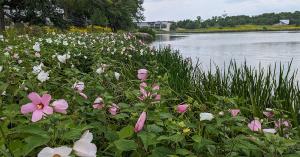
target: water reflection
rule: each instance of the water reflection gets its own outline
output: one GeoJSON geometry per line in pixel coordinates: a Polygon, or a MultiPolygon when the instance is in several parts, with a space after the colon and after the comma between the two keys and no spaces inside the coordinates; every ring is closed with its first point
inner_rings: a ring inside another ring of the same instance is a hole
{"type": "Polygon", "coordinates": [[[293,59],[293,70],[297,69],[300,65],[300,32],[296,31],[283,31],[281,32],[258,32],[236,33],[219,33],[197,34],[167,34],[159,35],[157,40],[152,45],[158,48],[169,46],[176,50],[180,50],[183,56],[192,58],[194,62],[198,59],[201,62],[202,68],[206,69],[210,68],[211,62],[216,65],[222,67],[229,64],[230,60],[235,59],[238,63],[242,63],[246,60],[248,65],[258,67],[260,64],[263,68],[267,66],[281,63],[286,64],[293,59]]]}
{"type": "Polygon", "coordinates": [[[179,40],[183,38],[187,37],[187,35],[179,34],[181,35],[177,34],[171,34],[173,35],[167,34],[158,34],[156,37],[156,41],[161,41],[159,42],[168,41],[179,40]]]}

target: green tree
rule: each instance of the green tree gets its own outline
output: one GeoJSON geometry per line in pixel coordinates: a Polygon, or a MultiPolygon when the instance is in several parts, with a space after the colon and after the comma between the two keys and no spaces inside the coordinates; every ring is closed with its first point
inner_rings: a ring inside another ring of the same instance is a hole
{"type": "Polygon", "coordinates": [[[134,26],[134,21],[139,21],[143,19],[143,15],[142,13],[143,9],[142,6],[143,0],[0,0],[0,29],[4,30],[5,26],[4,20],[6,16],[8,18],[13,22],[27,22],[30,24],[40,25],[44,25],[51,21],[55,26],[62,27],[69,25],[81,26],[83,27],[89,24],[106,26],[110,26],[115,32],[119,29],[128,29],[134,26]]]}
{"type": "Polygon", "coordinates": [[[18,22],[27,22],[30,24],[45,25],[47,22],[51,21],[55,25],[61,27],[65,26],[64,25],[63,14],[64,13],[62,9],[57,5],[56,0],[1,0],[0,3],[0,26],[1,30],[5,30],[5,17],[7,17],[11,21],[15,23],[18,22]]]}
{"type": "Polygon", "coordinates": [[[119,29],[125,29],[125,30],[133,27],[134,25],[133,21],[139,21],[143,19],[144,19],[142,12],[143,10],[142,5],[143,1],[141,0],[109,0],[107,13],[107,17],[109,22],[110,27],[115,31],[119,29]]]}

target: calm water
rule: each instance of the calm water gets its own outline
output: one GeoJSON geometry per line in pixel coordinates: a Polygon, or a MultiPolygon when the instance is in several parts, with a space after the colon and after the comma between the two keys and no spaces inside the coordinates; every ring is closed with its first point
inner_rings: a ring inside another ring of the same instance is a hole
{"type": "Polygon", "coordinates": [[[194,60],[199,59],[203,68],[205,69],[209,68],[211,62],[223,68],[224,64],[228,64],[231,59],[234,59],[238,62],[243,62],[246,60],[248,64],[256,67],[260,64],[264,67],[268,65],[273,65],[280,62],[286,64],[293,59],[293,69],[300,68],[300,32],[290,31],[285,31],[281,32],[257,32],[235,33],[219,33],[197,34],[168,34],[158,35],[156,41],[151,45],[157,48],[171,45],[172,49],[180,50],[183,56],[190,57],[194,60]]]}

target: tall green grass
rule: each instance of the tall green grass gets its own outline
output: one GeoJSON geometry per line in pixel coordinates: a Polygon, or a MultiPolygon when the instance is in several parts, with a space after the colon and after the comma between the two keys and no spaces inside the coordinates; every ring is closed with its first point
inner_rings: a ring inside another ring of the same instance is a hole
{"type": "Polygon", "coordinates": [[[161,74],[166,73],[168,74],[168,83],[176,95],[183,100],[190,96],[199,103],[205,104],[210,107],[224,108],[221,106],[214,106],[211,104],[217,104],[218,98],[220,96],[225,97],[229,100],[234,100],[225,107],[232,107],[241,108],[248,112],[248,115],[254,117],[263,117],[262,112],[267,108],[272,108],[281,110],[283,115],[287,115],[293,119],[293,124],[297,127],[300,121],[298,112],[300,108],[300,94],[299,85],[296,77],[297,72],[291,70],[292,65],[292,61],[287,65],[281,64],[281,63],[274,66],[269,65],[267,68],[260,67],[251,67],[245,62],[240,64],[233,60],[225,68],[215,67],[211,67],[207,72],[200,67],[200,63],[193,64],[190,59],[185,59],[180,55],[178,51],[174,52],[169,48],[157,50],[155,58],[159,64],[161,74]]]}
{"type": "MultiPolygon", "coordinates": [[[[156,50],[152,50],[151,52],[142,54],[134,53],[130,59],[124,57],[120,54],[107,54],[108,60],[115,63],[119,67],[122,74],[126,75],[128,82],[136,78],[136,70],[140,68],[147,68],[153,74],[166,77],[168,85],[176,98],[176,100],[170,100],[170,104],[178,103],[189,100],[201,105],[209,111],[212,109],[217,109],[219,110],[231,108],[239,108],[250,118],[259,117],[263,117],[262,111],[268,108],[272,108],[280,110],[282,115],[286,115],[293,120],[293,125],[298,126],[300,122],[300,118],[298,113],[300,108],[300,91],[297,79],[296,71],[292,71],[292,61],[288,65],[278,64],[274,66],[262,67],[251,67],[246,62],[242,63],[238,63],[233,60],[226,66],[221,68],[217,66],[213,66],[208,70],[202,70],[200,62],[193,63],[191,58],[186,59],[181,55],[179,51],[174,51],[169,47],[156,50]],[[218,103],[224,101],[227,103],[218,103]]],[[[132,86],[136,86],[135,82],[132,86]]]]}

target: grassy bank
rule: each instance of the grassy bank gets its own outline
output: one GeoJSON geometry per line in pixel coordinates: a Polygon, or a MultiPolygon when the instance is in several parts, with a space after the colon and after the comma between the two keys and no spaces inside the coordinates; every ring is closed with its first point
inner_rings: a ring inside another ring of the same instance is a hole
{"type": "Polygon", "coordinates": [[[241,26],[231,27],[214,27],[199,29],[185,29],[179,28],[175,31],[178,33],[206,33],[223,32],[242,32],[261,31],[296,31],[300,30],[300,26],[292,25],[283,26],[263,25],[239,25],[241,26]]]}
{"type": "Polygon", "coordinates": [[[0,155],[7,156],[34,156],[51,148],[67,146],[72,156],[131,156],[135,157],[148,156],[152,157],[181,156],[195,157],[204,156],[249,156],[253,157],[274,156],[299,156],[300,146],[299,124],[300,94],[299,86],[295,81],[296,75],[286,67],[278,65],[279,73],[272,69],[254,68],[232,62],[228,69],[222,70],[218,68],[207,72],[203,70],[189,60],[182,57],[179,52],[175,52],[168,48],[153,50],[130,33],[67,33],[63,34],[51,33],[45,33],[38,36],[8,34],[0,42],[1,53],[0,58],[0,155]],[[37,95],[43,95],[42,99],[37,95]]]}

